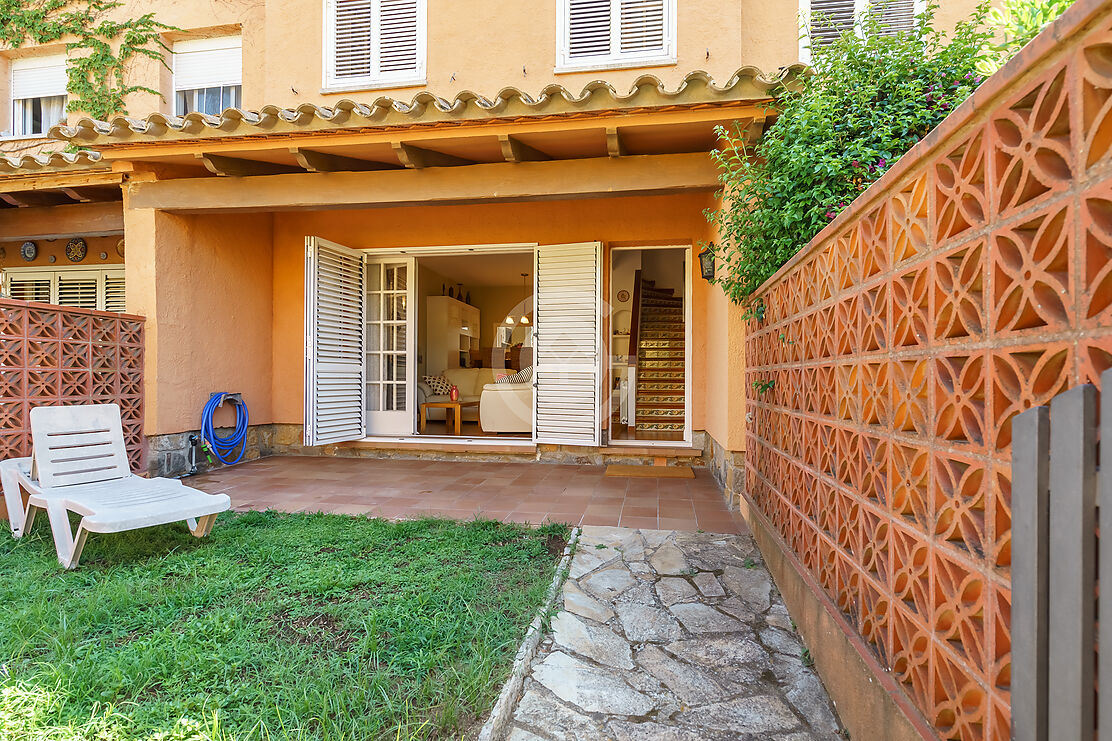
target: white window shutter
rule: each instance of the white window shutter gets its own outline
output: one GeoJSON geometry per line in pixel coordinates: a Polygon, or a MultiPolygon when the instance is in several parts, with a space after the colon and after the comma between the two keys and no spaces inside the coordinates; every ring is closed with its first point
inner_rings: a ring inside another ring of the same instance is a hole
{"type": "Polygon", "coordinates": [[[612,14],[611,0],[567,0],[568,6],[567,35],[567,55],[570,60],[611,55],[612,50],[611,41],[612,14]]]}
{"type": "Polygon", "coordinates": [[[333,0],[333,76],[340,80],[354,78],[365,78],[373,75],[372,52],[372,0],[333,0]]]}
{"type": "Polygon", "coordinates": [[[666,0],[620,0],[620,49],[623,54],[663,53],[667,50],[666,35],[666,0]]]}
{"type": "Polygon", "coordinates": [[[365,265],[362,253],[316,237],[306,237],[306,356],[304,437],[306,445],[312,446],[358,439],[366,436],[364,340],[365,265]]]}
{"type": "Polygon", "coordinates": [[[601,419],[600,415],[601,313],[601,243],[593,243],[541,246],[535,252],[535,373],[534,438],[541,443],[597,446],[600,442],[601,419]]]}
{"type": "Polygon", "coordinates": [[[809,31],[811,45],[816,47],[831,43],[839,38],[844,32],[853,30],[856,22],[856,7],[855,0],[810,0],[809,31]]]}
{"type": "Polygon", "coordinates": [[[117,271],[106,271],[104,279],[104,292],[103,306],[104,310],[115,312],[126,312],[125,274],[123,270],[117,271]]]}
{"type": "Polygon", "coordinates": [[[50,303],[52,298],[52,279],[49,275],[27,276],[16,276],[9,273],[6,277],[6,292],[12,299],[45,303],[50,303]]]}
{"type": "Polygon", "coordinates": [[[104,303],[98,304],[99,285],[101,277],[98,273],[82,271],[78,272],[62,271],[58,273],[57,304],[65,306],[95,310],[102,307],[104,303]]]}
{"type": "Polygon", "coordinates": [[[871,6],[871,11],[876,15],[885,34],[894,34],[912,29],[914,25],[917,8],[916,0],[874,0],[871,6]]]}
{"type": "Polygon", "coordinates": [[[378,14],[378,42],[379,73],[384,76],[399,73],[417,73],[419,64],[419,10],[417,0],[378,0],[379,5],[378,14]]]}
{"type": "Polygon", "coordinates": [[[45,56],[13,59],[11,63],[11,77],[12,83],[11,96],[13,100],[63,95],[67,94],[66,54],[45,56]]]}
{"type": "Polygon", "coordinates": [[[188,40],[175,43],[173,47],[174,77],[174,90],[188,90],[211,87],[238,85],[242,84],[242,42],[239,36],[222,37],[188,40]]]}

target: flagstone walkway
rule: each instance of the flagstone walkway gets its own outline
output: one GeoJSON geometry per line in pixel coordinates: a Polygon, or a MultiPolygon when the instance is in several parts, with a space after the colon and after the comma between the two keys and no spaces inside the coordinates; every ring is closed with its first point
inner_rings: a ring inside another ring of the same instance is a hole
{"type": "Polygon", "coordinates": [[[739,739],[840,739],[840,727],[822,682],[813,671],[793,623],[750,536],[584,526],[550,633],[538,650],[507,736],[510,741],[613,739],[620,741],[683,741],[739,739]]]}

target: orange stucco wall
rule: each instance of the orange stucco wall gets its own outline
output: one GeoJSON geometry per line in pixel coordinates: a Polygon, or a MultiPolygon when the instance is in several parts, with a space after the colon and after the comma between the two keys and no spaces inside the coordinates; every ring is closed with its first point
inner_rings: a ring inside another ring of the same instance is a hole
{"type": "Polygon", "coordinates": [[[128,235],[126,274],[128,311],[147,316],[146,376],[147,380],[146,434],[162,434],[199,428],[200,409],[213,391],[243,392],[255,422],[269,422],[273,417],[271,397],[273,329],[272,217],[268,214],[184,216],[149,210],[125,210],[125,225],[128,235]]]}

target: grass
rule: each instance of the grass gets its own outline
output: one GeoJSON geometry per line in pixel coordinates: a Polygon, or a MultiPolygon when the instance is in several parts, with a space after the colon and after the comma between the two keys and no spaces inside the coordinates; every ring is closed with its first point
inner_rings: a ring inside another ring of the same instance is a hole
{"type": "Polygon", "coordinates": [[[397,523],[336,515],[285,515],[269,512],[222,516],[209,539],[195,540],[181,524],[89,539],[79,570],[65,573],[57,564],[45,517],[23,540],[0,539],[0,739],[94,739],[98,741],[330,739],[454,738],[472,731],[494,702],[526,627],[541,604],[568,531],[556,524],[536,529],[486,521],[460,523],[432,519],[397,523]]]}

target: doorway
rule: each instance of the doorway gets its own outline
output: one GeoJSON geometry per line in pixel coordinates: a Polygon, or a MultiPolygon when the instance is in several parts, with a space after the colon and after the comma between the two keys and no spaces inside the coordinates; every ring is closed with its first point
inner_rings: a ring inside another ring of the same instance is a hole
{"type": "Polygon", "coordinates": [[[638,247],[634,248],[614,248],[611,252],[610,306],[611,310],[610,363],[611,401],[609,412],[610,439],[615,444],[689,442],[690,374],[690,250],[685,247],[638,247]]]}

